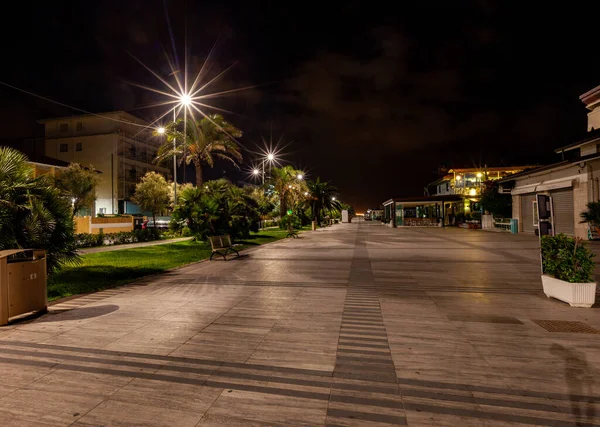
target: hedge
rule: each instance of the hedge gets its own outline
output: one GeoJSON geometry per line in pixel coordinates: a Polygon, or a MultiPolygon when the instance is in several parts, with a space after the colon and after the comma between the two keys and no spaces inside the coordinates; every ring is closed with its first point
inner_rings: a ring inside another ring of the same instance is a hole
{"type": "Polygon", "coordinates": [[[161,232],[155,228],[146,228],[148,229],[134,230],[129,232],[107,233],[92,234],[86,233],[76,234],[75,236],[77,248],[85,248],[109,245],[115,245],[131,243],[144,242],[152,241],[161,239],[161,232]]]}

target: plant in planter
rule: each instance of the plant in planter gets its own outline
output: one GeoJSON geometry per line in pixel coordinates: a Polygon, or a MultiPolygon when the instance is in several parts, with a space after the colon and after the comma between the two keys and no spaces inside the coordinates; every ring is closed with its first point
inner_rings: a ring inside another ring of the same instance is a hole
{"type": "Polygon", "coordinates": [[[596,283],[593,282],[593,273],[595,264],[593,260],[594,255],[582,242],[580,238],[575,239],[562,234],[555,236],[545,236],[541,237],[542,268],[543,272],[542,281],[544,292],[547,297],[552,297],[568,303],[574,307],[591,307],[595,301],[596,283]]]}
{"type": "Polygon", "coordinates": [[[587,210],[582,212],[581,212],[580,216],[582,220],[581,223],[585,223],[585,222],[589,223],[590,229],[593,229],[595,231],[596,235],[600,235],[600,202],[591,202],[587,204],[587,210]]]}

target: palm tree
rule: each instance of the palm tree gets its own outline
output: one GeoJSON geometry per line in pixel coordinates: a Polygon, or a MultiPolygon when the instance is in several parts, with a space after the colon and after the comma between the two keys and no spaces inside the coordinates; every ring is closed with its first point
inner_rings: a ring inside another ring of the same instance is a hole
{"type": "Polygon", "coordinates": [[[280,168],[272,168],[270,180],[279,198],[279,204],[280,216],[283,217],[286,215],[288,205],[293,201],[293,196],[301,192],[304,185],[304,181],[298,179],[298,175],[302,175],[301,171],[296,170],[291,166],[288,165],[280,168]]]}
{"type": "Polygon", "coordinates": [[[235,139],[242,136],[243,132],[228,122],[220,114],[213,114],[196,121],[188,121],[185,127],[186,136],[180,129],[183,123],[181,119],[165,127],[166,140],[164,144],[160,147],[155,161],[159,163],[169,161],[176,155],[179,159],[179,163],[193,164],[195,168],[196,186],[201,186],[203,182],[202,168],[205,164],[212,168],[216,158],[228,161],[237,167],[242,160],[241,150],[235,139]],[[177,145],[173,146],[174,139],[177,145]]]}
{"type": "Polygon", "coordinates": [[[76,252],[71,203],[63,197],[53,184],[49,176],[34,177],[34,168],[28,161],[27,157],[19,151],[6,147],[0,147],[0,250],[8,249],[25,248],[45,249],[47,253],[47,266],[49,271],[55,270],[65,264],[77,262],[79,258],[76,252]]]}
{"type": "Polygon", "coordinates": [[[341,207],[340,201],[335,200],[337,192],[337,188],[333,186],[327,181],[321,181],[319,177],[314,181],[307,182],[307,185],[309,196],[311,203],[311,208],[314,219],[320,227],[322,216],[327,212],[329,212],[335,209],[340,211],[341,207]]]}

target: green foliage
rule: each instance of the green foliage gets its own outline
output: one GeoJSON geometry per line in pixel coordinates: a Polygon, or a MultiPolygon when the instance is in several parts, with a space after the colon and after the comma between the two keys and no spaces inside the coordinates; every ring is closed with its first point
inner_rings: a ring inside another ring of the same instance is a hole
{"type": "Polygon", "coordinates": [[[167,209],[170,203],[170,196],[171,190],[169,185],[161,174],[152,171],[145,174],[140,183],[137,184],[135,194],[132,200],[139,205],[141,209],[152,213],[154,227],[156,227],[156,214],[167,209]]]}
{"type": "Polygon", "coordinates": [[[27,157],[18,151],[7,147],[0,147],[0,250],[23,248],[45,249],[47,253],[47,265],[49,271],[54,271],[69,263],[76,263],[79,259],[76,253],[71,203],[65,199],[53,185],[52,180],[46,176],[33,178],[34,167],[27,162],[27,157]]]}
{"type": "Polygon", "coordinates": [[[496,181],[487,181],[481,195],[481,198],[479,203],[482,209],[489,212],[495,217],[510,218],[512,215],[512,197],[507,194],[502,194],[498,193],[499,185],[496,181]]]}
{"type": "Polygon", "coordinates": [[[600,202],[591,202],[587,204],[587,210],[582,212],[581,212],[580,216],[582,220],[581,223],[588,222],[594,226],[600,226],[600,202]]]}
{"type": "Polygon", "coordinates": [[[62,170],[54,179],[54,184],[62,196],[66,198],[72,205],[74,215],[83,208],[88,208],[92,207],[96,197],[96,191],[100,178],[97,172],[92,165],[84,167],[76,163],[72,163],[66,169],[62,170]]]}
{"type": "Polygon", "coordinates": [[[291,166],[287,165],[280,168],[273,168],[271,171],[270,183],[279,200],[279,215],[282,217],[286,215],[288,209],[294,210],[298,206],[300,201],[305,199],[304,193],[308,192],[305,180],[298,179],[298,175],[303,175],[302,171],[296,170],[291,166]]]}
{"type": "Polygon", "coordinates": [[[555,278],[572,283],[587,283],[593,281],[594,264],[593,257],[595,256],[580,239],[575,239],[562,234],[555,236],[543,236],[541,239],[542,263],[544,273],[555,278]]]}
{"type": "Polygon", "coordinates": [[[251,231],[257,231],[259,220],[258,204],[250,195],[248,191],[237,187],[225,179],[209,181],[201,188],[196,187],[183,190],[179,197],[178,204],[172,215],[173,219],[171,226],[180,231],[186,226],[194,236],[205,241],[208,235],[230,234],[233,238],[247,237],[251,231]]]}
{"type": "Polygon", "coordinates": [[[111,245],[144,242],[152,241],[161,239],[162,235],[161,231],[156,228],[149,228],[147,229],[135,230],[128,232],[90,234],[86,233],[75,234],[76,244],[77,248],[81,248],[102,246],[106,244],[111,245]]]}
{"type": "Polygon", "coordinates": [[[181,163],[194,164],[196,175],[196,186],[201,186],[203,182],[202,166],[207,165],[212,168],[216,159],[226,160],[236,166],[243,160],[240,147],[234,138],[242,137],[242,132],[218,114],[213,114],[195,122],[188,119],[186,127],[183,125],[183,121],[179,120],[165,127],[165,142],[159,149],[156,161],[161,162],[172,161],[175,154],[181,163]]]}
{"type": "Polygon", "coordinates": [[[290,215],[286,215],[282,217],[279,223],[279,227],[286,230],[301,229],[303,225],[301,219],[298,215],[294,214],[290,215]]]}
{"type": "Polygon", "coordinates": [[[104,234],[101,233],[97,234],[84,233],[75,234],[75,243],[77,248],[85,248],[101,246],[104,244],[104,234]]]}
{"type": "Polygon", "coordinates": [[[313,215],[318,224],[321,225],[322,219],[325,215],[335,213],[333,212],[341,210],[341,205],[339,201],[335,199],[338,189],[326,181],[321,181],[319,177],[316,180],[307,182],[307,186],[313,215]]]}

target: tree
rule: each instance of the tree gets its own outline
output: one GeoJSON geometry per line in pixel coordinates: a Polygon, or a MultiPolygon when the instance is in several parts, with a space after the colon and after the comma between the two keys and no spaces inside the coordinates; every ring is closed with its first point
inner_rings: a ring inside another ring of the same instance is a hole
{"type": "Polygon", "coordinates": [[[97,172],[92,165],[84,167],[77,163],[73,163],[59,173],[54,179],[54,184],[59,191],[72,205],[72,215],[75,216],[82,208],[91,207],[96,199],[96,189],[100,180],[97,172]]]}
{"type": "Polygon", "coordinates": [[[141,209],[152,213],[154,227],[156,227],[156,214],[168,208],[170,201],[170,187],[163,176],[155,172],[150,171],[142,177],[141,182],[136,185],[136,190],[132,200],[141,207],[141,209]]]}
{"type": "Polygon", "coordinates": [[[76,251],[71,203],[65,199],[53,185],[52,179],[46,175],[33,179],[34,167],[28,163],[27,157],[19,151],[6,147],[0,147],[0,250],[22,248],[26,249],[33,248],[47,250],[47,267],[49,271],[54,271],[66,264],[78,262],[79,258],[76,251]]]}
{"type": "Polygon", "coordinates": [[[337,188],[333,186],[327,181],[321,181],[319,177],[314,181],[307,182],[307,186],[311,205],[312,214],[314,219],[320,227],[322,218],[326,212],[330,212],[333,210],[340,210],[341,206],[338,200],[335,200],[337,193],[337,188]]]}
{"type": "Polygon", "coordinates": [[[216,158],[228,161],[237,167],[242,160],[241,150],[235,139],[242,137],[242,132],[218,114],[214,114],[197,121],[189,120],[185,126],[181,119],[168,125],[165,129],[166,140],[164,144],[159,148],[156,161],[161,162],[171,161],[175,154],[181,163],[193,164],[195,168],[197,188],[203,184],[203,165],[207,165],[212,168],[216,158]],[[185,137],[182,129],[185,128],[185,137]],[[176,147],[172,146],[175,140],[176,147]]]}
{"type": "Polygon", "coordinates": [[[491,181],[487,181],[484,183],[485,187],[481,196],[480,202],[479,202],[482,209],[489,212],[496,217],[512,217],[512,199],[510,195],[499,193],[499,186],[497,182],[491,181]]]}
{"type": "Polygon", "coordinates": [[[270,180],[279,199],[279,207],[280,215],[282,218],[287,214],[288,206],[295,207],[295,203],[299,200],[301,195],[306,191],[306,185],[305,181],[298,179],[298,175],[302,175],[302,172],[295,169],[291,166],[288,165],[280,168],[273,168],[271,172],[271,176],[270,180]]]}

